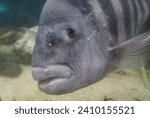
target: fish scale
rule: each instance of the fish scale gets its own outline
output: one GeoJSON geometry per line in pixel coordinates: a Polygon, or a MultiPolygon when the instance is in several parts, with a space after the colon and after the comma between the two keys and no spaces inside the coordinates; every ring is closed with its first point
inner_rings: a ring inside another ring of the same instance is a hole
{"type": "Polygon", "coordinates": [[[74,2],[72,2],[69,0],[68,1],[69,3],[74,6],[80,9],[83,14],[86,15],[91,12],[95,12],[94,13],[99,22],[101,22],[101,24],[106,24],[104,27],[107,25],[107,33],[112,36],[110,36],[113,41],[117,46],[117,44],[129,39],[133,37],[138,35],[143,29],[142,29],[145,23],[148,19],[150,15],[150,7],[149,9],[150,4],[150,0],[108,0],[84,0],[81,5],[78,1],[82,1],[80,0],[78,0],[74,2]],[[84,14],[83,9],[86,10],[87,8],[87,10],[84,14]],[[93,7],[91,8],[93,9],[89,9],[89,6],[93,7]],[[100,11],[100,14],[97,12],[100,11]],[[108,21],[107,22],[107,23],[104,22],[108,21]],[[99,5],[99,9],[98,7],[99,5]]]}
{"type": "Polygon", "coordinates": [[[148,9],[150,5],[150,0],[88,0],[87,2],[91,5],[94,11],[96,11],[98,10],[97,6],[94,5],[96,4],[94,3],[99,3],[99,6],[104,15],[99,14],[101,17],[98,16],[96,12],[95,14],[96,16],[99,21],[104,23],[106,21],[102,21],[102,16],[104,17],[103,19],[108,21],[106,23],[109,30],[109,34],[111,34],[111,37],[116,38],[113,40],[122,40],[118,42],[121,42],[125,40],[128,40],[133,37],[140,33],[144,25],[145,21],[147,21],[150,15],[150,10],[148,9]]]}

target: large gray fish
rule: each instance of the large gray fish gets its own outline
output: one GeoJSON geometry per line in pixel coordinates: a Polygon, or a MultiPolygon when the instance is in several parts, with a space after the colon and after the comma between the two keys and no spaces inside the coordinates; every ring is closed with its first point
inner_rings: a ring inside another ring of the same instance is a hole
{"type": "Polygon", "coordinates": [[[141,61],[145,63],[150,59],[150,33],[147,27],[149,23],[150,13],[150,0],[47,0],[43,9],[40,19],[39,28],[38,32],[36,36],[36,44],[34,48],[32,62],[32,70],[33,78],[39,82],[39,88],[43,91],[50,94],[62,94],[74,91],[94,83],[100,80],[106,76],[110,72],[117,68],[136,67],[140,66],[141,61]]]}

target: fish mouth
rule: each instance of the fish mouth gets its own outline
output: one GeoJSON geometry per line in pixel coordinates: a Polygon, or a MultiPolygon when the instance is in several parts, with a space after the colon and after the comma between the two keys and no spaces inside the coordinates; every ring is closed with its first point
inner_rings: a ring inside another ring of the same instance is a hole
{"type": "Polygon", "coordinates": [[[61,82],[70,78],[71,78],[71,77],[73,73],[73,71],[71,67],[64,65],[51,65],[49,66],[44,68],[40,67],[33,67],[32,69],[32,73],[33,79],[39,82],[40,83],[38,84],[43,86],[48,84],[51,85],[61,82]]]}

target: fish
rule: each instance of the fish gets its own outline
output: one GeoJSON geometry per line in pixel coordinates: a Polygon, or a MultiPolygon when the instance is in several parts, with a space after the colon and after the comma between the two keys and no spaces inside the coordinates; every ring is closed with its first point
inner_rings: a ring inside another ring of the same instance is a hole
{"type": "Polygon", "coordinates": [[[70,93],[93,84],[103,79],[110,73],[117,69],[132,68],[139,68],[141,65],[141,63],[147,64],[150,59],[150,31],[148,31],[149,26],[150,22],[150,0],[47,0],[43,8],[40,18],[38,31],[36,35],[35,41],[36,41],[32,56],[32,73],[34,80],[38,81],[38,86],[40,90],[48,94],[60,95],[70,93]]]}
{"type": "Polygon", "coordinates": [[[8,10],[8,6],[5,4],[1,2],[0,3],[0,13],[6,12],[8,10]]]}

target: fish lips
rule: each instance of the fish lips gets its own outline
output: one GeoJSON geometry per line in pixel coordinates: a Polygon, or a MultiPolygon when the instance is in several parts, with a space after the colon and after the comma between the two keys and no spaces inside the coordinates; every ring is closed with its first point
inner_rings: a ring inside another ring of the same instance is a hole
{"type": "MultiPolygon", "coordinates": [[[[39,86],[42,91],[46,91],[42,89],[47,88],[46,86],[50,86],[56,85],[59,83],[60,83],[64,81],[67,81],[69,78],[70,80],[73,74],[73,71],[71,67],[63,65],[52,65],[50,66],[49,66],[45,68],[37,67],[33,67],[32,69],[32,73],[34,80],[38,81],[39,82],[39,86]]],[[[56,89],[58,88],[54,88],[52,89],[56,89]]]]}

